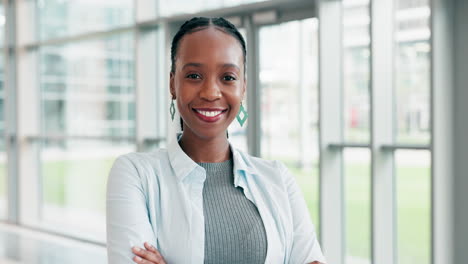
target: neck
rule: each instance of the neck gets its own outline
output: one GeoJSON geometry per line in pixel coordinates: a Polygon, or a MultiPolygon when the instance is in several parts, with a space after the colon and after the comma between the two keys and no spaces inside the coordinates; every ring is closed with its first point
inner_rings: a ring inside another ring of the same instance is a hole
{"type": "Polygon", "coordinates": [[[229,143],[225,134],[212,138],[203,139],[187,131],[184,131],[179,142],[180,145],[183,150],[192,160],[196,162],[209,163],[213,163],[226,161],[230,159],[230,154],[229,143]]]}

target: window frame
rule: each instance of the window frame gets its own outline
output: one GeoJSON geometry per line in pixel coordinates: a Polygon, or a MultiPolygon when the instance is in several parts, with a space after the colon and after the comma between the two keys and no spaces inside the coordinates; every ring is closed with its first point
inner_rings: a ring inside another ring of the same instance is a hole
{"type": "MultiPolygon", "coordinates": [[[[314,14],[295,11],[283,16],[283,20],[296,19],[306,16],[319,16],[320,58],[331,57],[333,62],[320,61],[320,111],[320,193],[321,243],[330,263],[344,263],[345,251],[345,225],[343,185],[343,150],[349,148],[367,148],[371,150],[372,180],[372,262],[382,264],[396,262],[396,249],[394,161],[394,150],[411,149],[431,151],[431,168],[432,204],[431,263],[447,263],[451,256],[449,244],[453,239],[451,225],[453,221],[452,200],[452,181],[446,174],[453,175],[451,159],[453,155],[453,124],[451,107],[453,98],[452,89],[445,89],[448,83],[453,86],[451,50],[446,47],[452,47],[453,23],[450,19],[451,5],[443,0],[431,0],[431,64],[430,143],[421,145],[413,144],[396,144],[393,140],[394,135],[387,131],[394,131],[392,122],[382,122],[382,116],[393,120],[392,103],[383,101],[385,97],[394,98],[386,91],[375,87],[393,87],[394,66],[385,62],[393,60],[393,37],[389,32],[394,32],[393,4],[393,0],[372,0],[370,29],[371,35],[371,118],[370,144],[343,142],[343,113],[329,106],[343,95],[342,76],[336,77],[336,71],[342,72],[342,28],[341,0],[311,2],[303,0],[289,1],[268,1],[168,17],[159,17],[155,8],[160,3],[147,0],[135,2],[135,20],[133,25],[101,31],[87,32],[67,37],[42,41],[31,41],[30,36],[36,29],[28,27],[29,19],[24,19],[29,1],[2,0],[6,11],[5,44],[1,51],[5,56],[5,121],[6,127],[4,137],[7,143],[8,169],[8,222],[28,226],[27,215],[38,214],[39,203],[30,203],[40,194],[33,187],[39,188],[38,173],[31,169],[38,165],[36,141],[75,139],[73,135],[50,136],[40,134],[36,124],[28,124],[29,117],[28,113],[38,107],[31,95],[24,92],[29,85],[36,86],[35,54],[40,47],[48,45],[70,43],[133,31],[135,39],[136,135],[130,138],[126,137],[104,138],[111,140],[127,140],[135,142],[138,151],[143,151],[155,146],[164,146],[167,136],[171,131],[169,112],[168,79],[170,37],[176,24],[192,16],[221,16],[240,17],[239,22],[246,28],[248,53],[248,76],[254,76],[249,82],[248,96],[249,124],[247,140],[250,154],[256,156],[260,155],[260,101],[258,89],[258,34],[252,13],[276,10],[280,13],[292,6],[297,9],[305,7],[315,9],[314,14]],[[148,55],[155,62],[149,67],[155,71],[138,71],[147,67],[148,55]],[[17,78],[23,72],[30,72],[32,77],[27,81],[17,78]],[[386,184],[378,184],[377,177],[385,179],[386,184]],[[336,198],[336,188],[340,189],[340,195],[336,198]],[[394,209],[385,212],[381,210],[386,207],[394,209]],[[144,111],[156,106],[155,111],[144,111]]],[[[93,243],[104,245],[104,241],[87,241],[93,243]]],[[[82,137],[92,140],[97,139],[93,137],[82,137]]]]}

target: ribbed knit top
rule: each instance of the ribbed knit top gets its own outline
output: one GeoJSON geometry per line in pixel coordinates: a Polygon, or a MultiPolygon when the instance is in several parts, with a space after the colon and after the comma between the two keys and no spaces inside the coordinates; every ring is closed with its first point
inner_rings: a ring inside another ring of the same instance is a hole
{"type": "Polygon", "coordinates": [[[207,177],[204,183],[203,192],[203,200],[205,224],[205,264],[218,263],[264,263],[266,258],[267,246],[266,232],[263,223],[256,206],[252,202],[246,198],[241,187],[234,187],[233,163],[232,159],[227,161],[218,163],[197,163],[205,169],[207,177]]]}

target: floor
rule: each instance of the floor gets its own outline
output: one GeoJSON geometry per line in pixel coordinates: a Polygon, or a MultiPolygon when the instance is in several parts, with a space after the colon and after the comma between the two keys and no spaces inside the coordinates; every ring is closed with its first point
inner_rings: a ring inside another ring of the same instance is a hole
{"type": "Polygon", "coordinates": [[[1,223],[0,226],[0,264],[103,264],[107,263],[105,247],[48,234],[41,232],[1,223]]]}

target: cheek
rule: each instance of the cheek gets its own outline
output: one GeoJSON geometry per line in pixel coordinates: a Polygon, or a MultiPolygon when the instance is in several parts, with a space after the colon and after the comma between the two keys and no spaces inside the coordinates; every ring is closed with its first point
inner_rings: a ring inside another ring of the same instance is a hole
{"type": "Polygon", "coordinates": [[[244,87],[243,83],[240,81],[234,85],[227,87],[226,87],[225,91],[227,95],[228,93],[230,97],[235,98],[233,97],[238,98],[239,102],[242,99],[244,87]]]}
{"type": "Polygon", "coordinates": [[[188,107],[188,103],[187,99],[183,96],[178,96],[177,99],[177,107],[179,112],[182,113],[187,111],[188,107]]]}
{"type": "Polygon", "coordinates": [[[242,100],[242,93],[238,92],[237,92],[231,96],[229,102],[231,106],[233,114],[236,115],[240,108],[240,107],[242,100]]]}
{"type": "Polygon", "coordinates": [[[179,111],[180,110],[186,111],[188,109],[188,105],[193,101],[196,95],[196,89],[193,87],[189,87],[191,86],[183,83],[185,82],[181,81],[179,81],[174,83],[177,97],[176,99],[179,111]]]}

